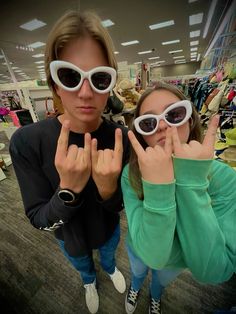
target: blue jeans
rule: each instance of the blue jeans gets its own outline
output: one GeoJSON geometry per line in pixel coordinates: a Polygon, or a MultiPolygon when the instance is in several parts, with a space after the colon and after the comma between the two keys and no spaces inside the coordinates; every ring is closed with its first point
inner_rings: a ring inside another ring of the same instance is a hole
{"type": "Polygon", "coordinates": [[[151,269],[143,263],[141,259],[135,255],[135,254],[128,245],[126,245],[131,271],[131,285],[135,291],[139,291],[148,273],[149,269],[151,270],[152,274],[150,285],[150,291],[151,297],[156,300],[160,299],[164,289],[167,285],[171,282],[181,273],[182,269],[174,269],[176,270],[167,269],[157,270],[151,269]]]}
{"type": "MultiPolygon", "coordinates": [[[[79,271],[84,284],[89,284],[93,282],[96,278],[96,273],[93,258],[93,254],[92,252],[86,256],[76,257],[69,256],[64,247],[64,241],[58,240],[61,248],[64,254],[76,269],[79,271]]],[[[120,237],[120,227],[119,223],[113,234],[109,240],[105,244],[98,248],[100,256],[100,262],[103,269],[105,271],[109,274],[114,274],[116,264],[115,259],[115,255],[116,249],[119,243],[120,237]]]]}

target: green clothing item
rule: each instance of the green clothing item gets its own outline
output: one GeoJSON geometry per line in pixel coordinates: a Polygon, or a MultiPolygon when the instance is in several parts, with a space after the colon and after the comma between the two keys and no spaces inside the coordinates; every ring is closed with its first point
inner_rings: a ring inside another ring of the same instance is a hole
{"type": "Polygon", "coordinates": [[[190,160],[174,158],[175,181],[169,184],[155,184],[142,180],[144,196],[144,201],[140,200],[130,184],[128,175],[129,164],[124,169],[122,175],[122,186],[124,202],[128,224],[128,230],[127,241],[135,253],[142,259],[145,264],[154,269],[171,268],[188,268],[198,281],[209,283],[218,283],[228,280],[236,270],[236,172],[226,164],[215,160],[190,160]]]}

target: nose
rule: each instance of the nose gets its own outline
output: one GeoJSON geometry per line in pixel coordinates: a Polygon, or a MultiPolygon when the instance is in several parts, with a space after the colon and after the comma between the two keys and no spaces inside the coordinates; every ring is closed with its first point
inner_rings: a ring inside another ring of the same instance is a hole
{"type": "Polygon", "coordinates": [[[93,90],[88,79],[84,79],[84,80],[80,88],[77,93],[79,98],[91,98],[93,95],[93,90]]]}
{"type": "Polygon", "coordinates": [[[162,118],[159,122],[158,128],[158,132],[159,132],[166,130],[168,127],[168,125],[162,118]]]}

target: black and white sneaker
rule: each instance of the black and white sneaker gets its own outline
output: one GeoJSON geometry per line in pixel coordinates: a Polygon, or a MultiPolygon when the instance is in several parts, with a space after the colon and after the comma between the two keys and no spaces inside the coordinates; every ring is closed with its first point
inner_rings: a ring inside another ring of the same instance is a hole
{"type": "Polygon", "coordinates": [[[137,300],[139,295],[139,291],[134,290],[132,287],[133,286],[130,286],[127,293],[125,301],[125,306],[126,312],[127,314],[131,314],[135,311],[137,304],[137,300]]]}
{"type": "Polygon", "coordinates": [[[161,300],[156,301],[156,300],[150,297],[149,312],[149,314],[161,314],[161,300]]]}

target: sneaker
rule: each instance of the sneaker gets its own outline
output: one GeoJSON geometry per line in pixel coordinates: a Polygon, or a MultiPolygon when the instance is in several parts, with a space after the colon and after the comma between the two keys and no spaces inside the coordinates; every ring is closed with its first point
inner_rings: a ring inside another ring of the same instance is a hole
{"type": "Polygon", "coordinates": [[[85,296],[86,304],[88,308],[89,312],[93,314],[97,312],[99,307],[99,299],[96,286],[96,279],[93,283],[84,285],[85,291],[85,296]]]}
{"type": "Polygon", "coordinates": [[[125,303],[125,305],[126,313],[130,314],[134,312],[137,306],[137,300],[139,295],[139,291],[134,290],[131,286],[130,286],[126,296],[125,303]]]}
{"type": "Polygon", "coordinates": [[[110,277],[114,285],[114,286],[119,293],[124,293],[126,289],[126,283],[124,277],[120,271],[115,267],[115,272],[111,275],[109,274],[110,277]]]}
{"type": "Polygon", "coordinates": [[[149,310],[149,314],[161,314],[161,300],[156,301],[155,299],[151,298],[150,299],[149,310]]]}

